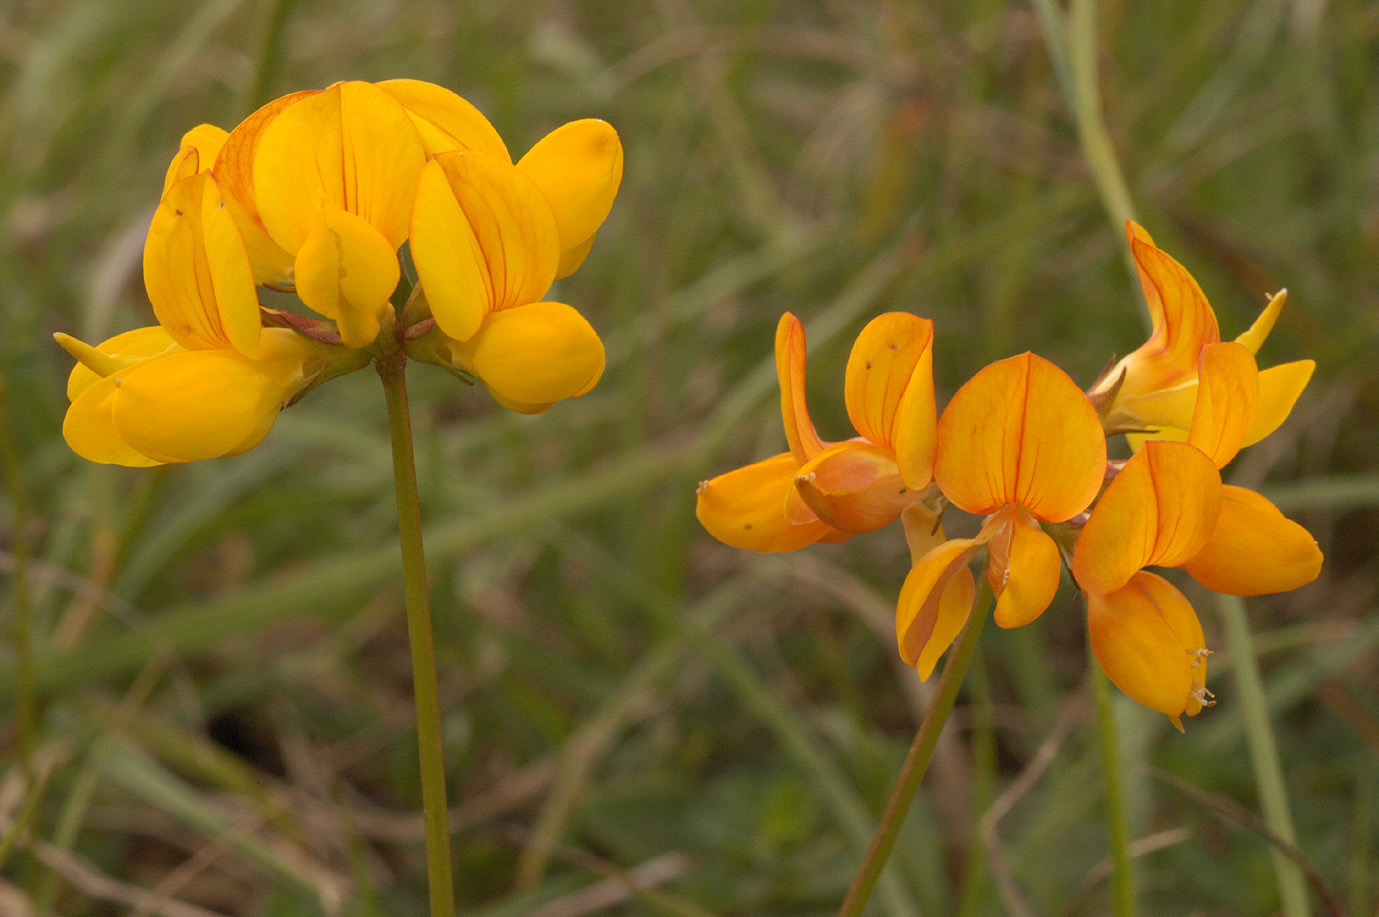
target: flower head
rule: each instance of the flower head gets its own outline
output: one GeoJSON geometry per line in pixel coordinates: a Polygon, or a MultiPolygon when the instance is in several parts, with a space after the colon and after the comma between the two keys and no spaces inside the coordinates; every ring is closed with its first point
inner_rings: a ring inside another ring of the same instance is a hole
{"type": "Polygon", "coordinates": [[[802,324],[787,312],[778,323],[775,351],[783,420],[789,451],[704,482],[698,489],[697,516],[709,532],[725,543],[758,551],[792,551],[821,540],[836,541],[883,527],[923,500],[932,477],[935,436],[935,408],[932,378],[932,322],[906,313],[884,313],[868,323],[856,340],[847,365],[844,390],[848,414],[860,437],[832,444],[819,438],[808,410],[805,395],[806,343],[802,324]]]}

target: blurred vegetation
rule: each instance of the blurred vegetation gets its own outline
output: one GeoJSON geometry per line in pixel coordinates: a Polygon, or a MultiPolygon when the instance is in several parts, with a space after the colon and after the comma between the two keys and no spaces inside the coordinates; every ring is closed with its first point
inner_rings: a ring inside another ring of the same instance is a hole
{"type": "MultiPolygon", "coordinates": [[[[265,97],[346,78],[418,77],[450,86],[482,108],[518,153],[563,121],[597,115],[621,131],[628,165],[621,196],[585,267],[558,288],[606,337],[609,367],[596,392],[535,419],[513,416],[431,366],[410,373],[439,648],[460,899],[468,912],[488,914],[832,914],[861,856],[929,691],[896,659],[892,607],[909,558],[895,529],[788,556],[755,557],[713,543],[692,517],[696,481],[782,448],[770,342],[782,310],[798,313],[810,333],[811,405],[824,437],[843,436],[842,369],[853,334],[876,312],[904,308],[934,318],[940,400],[988,360],[1034,348],[1086,383],[1144,336],[1138,295],[1091,176],[1034,7],[986,0],[961,4],[657,0],[653,3],[245,0],[8,0],[0,14],[0,349],[8,484],[0,515],[5,637],[0,642],[0,914],[381,915],[421,913],[426,895],[414,741],[384,406],[371,371],[333,382],[284,414],[264,445],[243,457],[144,472],[87,465],[60,438],[68,360],[49,338],[57,330],[94,340],[152,321],[138,270],[143,234],[180,133],[203,120],[229,127],[265,97]]],[[[1316,357],[1316,378],[1284,430],[1237,461],[1229,476],[1266,491],[1316,535],[1329,561],[1315,585],[1248,604],[1302,852],[1313,875],[1349,913],[1373,914],[1379,901],[1379,616],[1375,615],[1379,489],[1379,5],[1363,0],[1113,0],[1098,10],[1099,84],[1109,135],[1141,222],[1200,279],[1229,336],[1245,328],[1272,289],[1291,295],[1262,363],[1316,357]]],[[[1108,907],[1108,863],[1080,602],[1069,589],[1034,627],[984,634],[983,652],[872,909],[885,914],[1098,914],[1108,907]]],[[[1166,720],[1118,697],[1144,914],[1268,915],[1279,907],[1222,626],[1212,600],[1199,591],[1219,704],[1176,734],[1166,720]]]]}

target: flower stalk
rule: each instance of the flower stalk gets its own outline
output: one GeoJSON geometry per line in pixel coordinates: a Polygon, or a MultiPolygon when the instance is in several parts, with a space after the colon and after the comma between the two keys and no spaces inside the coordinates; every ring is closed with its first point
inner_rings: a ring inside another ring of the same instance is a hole
{"type": "Polygon", "coordinates": [[[868,850],[840,909],[838,917],[855,917],[863,913],[871,893],[892,851],[902,824],[931,760],[940,734],[954,705],[966,672],[978,647],[981,632],[990,613],[993,598],[986,578],[982,577],[982,590],[964,629],[946,662],[934,696],[916,734],[868,850]]]}
{"type": "Polygon", "coordinates": [[[1101,756],[1105,793],[1105,812],[1112,866],[1112,913],[1117,917],[1134,917],[1136,911],[1134,881],[1130,851],[1130,835],[1125,800],[1123,773],[1116,715],[1109,680],[1099,668],[1092,667],[1092,691],[1095,704],[1098,739],[1101,756]]]}
{"type": "Polygon", "coordinates": [[[447,800],[435,654],[422,537],[419,499],[405,377],[406,355],[400,350],[374,363],[384,387],[391,439],[404,585],[405,604],[413,673],[431,917],[453,917],[455,910],[447,800]]]}

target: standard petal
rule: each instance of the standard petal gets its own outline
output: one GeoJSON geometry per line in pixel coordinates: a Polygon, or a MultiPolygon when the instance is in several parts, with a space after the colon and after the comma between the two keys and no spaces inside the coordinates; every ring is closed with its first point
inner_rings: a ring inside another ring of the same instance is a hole
{"type": "Polygon", "coordinates": [[[1202,660],[1203,643],[1200,625],[1189,602],[1165,580],[1146,572],[1140,572],[1124,587],[1108,595],[1087,594],[1089,631],[1092,649],[1101,667],[1120,690],[1143,705],[1174,718],[1199,711],[1197,674],[1204,678],[1205,670],[1194,665],[1202,660]]]}
{"type": "Polygon", "coordinates": [[[460,151],[441,154],[435,158],[445,174],[452,191],[473,232],[484,261],[492,295],[492,311],[539,301],[554,280],[559,257],[559,241],[554,214],[535,184],[512,165],[499,157],[475,151],[460,151]]]}
{"type": "Polygon", "coordinates": [[[255,197],[253,166],[262,132],[282,111],[301,99],[318,94],[320,90],[309,90],[290,94],[271,101],[258,109],[231,131],[215,159],[213,173],[229,209],[242,231],[257,283],[281,283],[290,281],[294,257],[271,238],[258,213],[255,197]]]}
{"type": "Polygon", "coordinates": [[[76,454],[92,462],[137,467],[149,467],[162,463],[133,448],[121,438],[115,427],[112,408],[122,380],[132,369],[125,369],[116,374],[95,380],[92,384],[85,386],[73,400],[64,418],[63,431],[64,438],[76,454]]]}
{"type": "Polygon", "coordinates": [[[281,111],[261,131],[252,166],[254,204],[271,238],[289,252],[297,252],[317,225],[319,208],[329,204],[365,219],[396,250],[407,237],[417,180],[426,158],[422,143],[405,110],[395,99],[367,82],[348,82],[300,99],[281,111]]]}
{"type": "Polygon", "coordinates": [[[1253,355],[1245,345],[1234,342],[1224,342],[1205,346],[1201,355],[1197,398],[1187,442],[1203,451],[1219,470],[1233,459],[1243,444],[1255,413],[1259,392],[1259,374],[1253,355]]]}
{"type": "Polygon", "coordinates": [[[1082,511],[1095,497],[1105,476],[1105,442],[1100,420],[1088,398],[1062,370],[1039,356],[1028,353],[986,366],[954,394],[938,423],[938,442],[934,476],[947,498],[960,508],[976,515],[989,515],[1007,503],[1021,505],[1042,521],[1064,521],[1082,511]]]}
{"type": "Polygon", "coordinates": [[[1314,539],[1303,527],[1288,519],[1266,498],[1248,489],[1226,485],[1223,490],[1220,513],[1205,546],[1182,566],[1200,583],[1216,592],[1244,596],[1249,596],[1289,591],[1313,581],[1319,574],[1323,557],[1314,539]]]}
{"type": "Polygon", "coordinates": [[[819,438],[808,412],[805,387],[806,369],[806,340],[803,325],[792,313],[783,314],[778,324],[775,341],[775,356],[781,401],[781,410],[787,442],[798,464],[802,465],[825,449],[825,443],[819,438]]]}
{"type": "Polygon", "coordinates": [[[1286,419],[1308,383],[1315,368],[1315,362],[1311,360],[1301,360],[1271,367],[1258,373],[1259,397],[1251,426],[1245,437],[1244,445],[1251,445],[1265,438],[1277,429],[1286,419]]]}
{"type": "Polygon", "coordinates": [[[610,212],[622,179],[623,167],[623,150],[616,131],[606,122],[595,119],[585,119],[565,124],[544,137],[517,163],[517,167],[534,182],[549,203],[556,219],[562,255],[560,277],[570,274],[584,258],[565,258],[566,252],[587,251],[587,245],[610,212]]]}
{"type": "Polygon", "coordinates": [[[497,155],[511,161],[508,151],[500,136],[485,116],[468,101],[448,89],[432,83],[411,79],[392,79],[374,84],[399,102],[411,118],[421,138],[428,156],[457,149],[472,149],[497,155]]]}
{"type": "Polygon", "coordinates": [[[788,524],[782,511],[785,495],[793,489],[797,465],[789,452],[723,474],[699,485],[697,496],[696,516],[707,531],[720,541],[731,546],[761,552],[793,551],[816,542],[835,531],[820,520],[800,525],[788,524]]]}
{"type": "Polygon", "coordinates": [[[1123,588],[1140,568],[1149,565],[1177,566],[1200,552],[1213,529],[1221,506],[1221,485],[1218,471],[1205,454],[1189,444],[1152,441],[1128,461],[1106,489],[1078,538],[1073,561],[1074,578],[1086,592],[1105,595],[1123,588]]]}
{"type": "Polygon", "coordinates": [[[545,411],[553,402],[587,393],[598,380],[604,367],[604,347],[591,325],[573,307],[557,302],[536,302],[490,314],[476,334],[468,341],[451,347],[457,364],[472,371],[504,406],[518,411],[523,406],[545,411]]]}
{"type": "MultiPolygon", "coordinates": [[[[1006,552],[1004,585],[996,591],[997,601],[994,612],[994,620],[1001,627],[1010,628],[1024,625],[1039,617],[1053,601],[1060,583],[1062,564],[1057,546],[1053,540],[1022,513],[1011,521],[1009,545],[1006,552]]],[[[996,567],[993,539],[992,570],[996,567]]]]}
{"type": "Polygon", "coordinates": [[[1213,311],[1197,283],[1182,265],[1155,245],[1147,232],[1131,221],[1126,229],[1153,329],[1149,339],[1120,362],[1107,376],[1106,385],[1113,384],[1123,370],[1125,374],[1117,400],[1134,398],[1150,392],[1172,387],[1196,377],[1200,348],[1220,341],[1219,328],[1213,311]]]}
{"type": "Polygon", "coordinates": [[[974,578],[969,568],[963,565],[952,575],[945,586],[939,603],[938,614],[932,633],[919,655],[915,665],[922,681],[929,679],[939,659],[960,633],[970,617],[975,590],[974,578]]]}
{"type": "Polygon", "coordinates": [[[913,499],[913,493],[902,480],[892,453],[887,449],[865,441],[849,441],[831,446],[799,468],[795,480],[797,489],[804,502],[820,519],[841,530],[853,533],[874,531],[894,521],[913,499]]]}
{"type": "Polygon", "coordinates": [[[856,430],[868,440],[892,448],[900,462],[907,484],[918,490],[930,482],[936,439],[936,412],[932,376],[933,322],[901,311],[880,315],[866,325],[853,347],[846,370],[845,399],[849,416],[856,430]]]}
{"type": "Polygon", "coordinates": [[[896,630],[900,655],[908,666],[916,666],[938,629],[942,601],[949,582],[967,564],[983,543],[976,539],[952,539],[937,546],[912,566],[902,588],[897,605],[896,630]]]}
{"type": "Polygon", "coordinates": [[[400,266],[393,247],[378,230],[359,216],[328,204],[319,213],[317,224],[298,250],[294,269],[297,293],[305,305],[321,314],[336,320],[341,339],[346,346],[360,348],[368,346],[378,335],[382,315],[400,276],[400,266]]]}
{"type": "Polygon", "coordinates": [[[222,456],[238,449],[278,413],[292,389],[293,371],[290,362],[259,362],[247,360],[228,350],[174,353],[141,363],[122,378],[113,406],[114,425],[120,438],[139,452],[163,462],[182,462],[222,456]]]}
{"type": "MultiPolygon", "coordinates": [[[[176,182],[164,195],[153,216],[143,251],[143,271],[145,287],[159,322],[179,344],[189,349],[219,348],[229,345],[220,317],[203,234],[203,199],[210,176],[203,173],[176,182]]],[[[253,296],[253,282],[249,277],[249,295],[253,296]]]]}

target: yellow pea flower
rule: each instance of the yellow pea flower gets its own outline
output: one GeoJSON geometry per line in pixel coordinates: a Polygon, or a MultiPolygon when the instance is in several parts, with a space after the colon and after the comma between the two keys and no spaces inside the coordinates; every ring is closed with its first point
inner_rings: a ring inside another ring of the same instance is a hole
{"type": "Polygon", "coordinates": [[[902,658],[927,678],[940,655],[960,631],[971,608],[950,604],[945,589],[983,547],[988,553],[987,579],[997,599],[993,617],[1001,627],[1020,626],[1038,617],[1050,604],[1058,588],[1062,565],[1057,545],[1039,524],[1064,522],[1084,511],[1096,496],[1105,478],[1106,454],[1102,425],[1089,399],[1061,369],[1037,355],[1027,353],[986,366],[956,392],[938,422],[934,478],[945,497],[960,509],[986,518],[977,537],[944,541],[916,560],[902,588],[897,611],[897,637],[902,658]]]}
{"type": "MultiPolygon", "coordinates": [[[[507,155],[476,145],[446,149],[436,137],[440,130],[423,129],[435,153],[420,171],[410,218],[410,246],[421,287],[438,331],[408,346],[412,356],[452,366],[479,378],[498,402],[515,411],[536,414],[557,401],[589,392],[604,368],[604,347],[593,327],[570,305],[542,299],[554,281],[577,268],[610,210],[622,177],[622,148],[615,131],[603,121],[587,120],[568,123],[546,137],[515,166],[507,155]]],[[[451,138],[459,126],[442,135],[451,138]]],[[[461,125],[474,130],[470,119],[461,125]]]]}
{"type": "Polygon", "coordinates": [[[328,362],[310,342],[285,328],[261,328],[252,272],[239,230],[209,172],[201,171],[173,181],[155,213],[144,251],[144,282],[160,325],[126,332],[93,347],[62,334],[56,338],[79,361],[67,383],[71,404],[64,422],[64,436],[75,452],[92,461],[137,466],[211,458],[246,451],[265,437],[282,406],[325,372],[328,362]]]}
{"type": "MultiPolygon", "coordinates": [[[[1147,439],[1185,439],[1195,405],[1199,357],[1204,347],[1221,342],[1217,319],[1199,285],[1181,264],[1154,245],[1151,235],[1131,220],[1126,229],[1153,327],[1149,340],[1117,363],[1094,384],[1089,393],[1105,419],[1107,429],[1130,431],[1128,438],[1135,449],[1147,439]]],[[[1313,360],[1301,360],[1268,368],[1258,374],[1258,406],[1243,444],[1254,444],[1275,430],[1287,416],[1316,367],[1313,360]]],[[[1273,327],[1286,298],[1286,290],[1274,296],[1252,326],[1235,340],[1256,355],[1273,327]]]]}
{"type": "Polygon", "coordinates": [[[1195,404],[1185,442],[1149,441],[1121,468],[1100,498],[1078,538],[1071,569],[1087,599],[1089,631],[1095,657],[1114,683],[1130,697],[1169,716],[1181,731],[1181,715],[1195,716],[1209,700],[1205,685],[1207,651],[1201,625],[1189,601],[1169,582],[1142,569],[1149,566],[1182,567],[1210,589],[1242,595],[1291,590],[1317,577],[1323,557],[1308,532],[1286,518],[1264,498],[1243,488],[1222,485],[1218,471],[1236,455],[1254,426],[1261,382],[1250,350],[1239,342],[1205,344],[1199,356],[1195,404]]]}
{"type": "MultiPolygon", "coordinates": [[[[888,525],[909,508],[920,506],[933,475],[935,408],[932,374],[933,323],[910,314],[896,312],[879,316],[867,324],[853,346],[845,373],[845,400],[849,417],[860,436],[841,443],[821,441],[809,415],[805,397],[806,342],[802,323],[788,312],[778,322],[775,349],[783,419],[789,451],[711,479],[698,487],[696,514],[712,536],[730,545],[762,552],[792,551],[818,541],[838,541],[888,525]]],[[[919,511],[907,528],[923,528],[924,537],[933,529],[933,516],[919,511]]]]}
{"type": "Polygon", "coordinates": [[[354,81],[336,84],[325,90],[284,97],[259,110],[235,129],[223,144],[214,170],[251,238],[251,252],[258,256],[257,278],[291,282],[306,306],[335,321],[342,341],[351,348],[364,348],[375,340],[401,274],[397,252],[407,236],[416,183],[427,156],[411,117],[395,98],[372,84],[354,81]],[[256,237],[260,227],[268,239],[256,237]]]}

